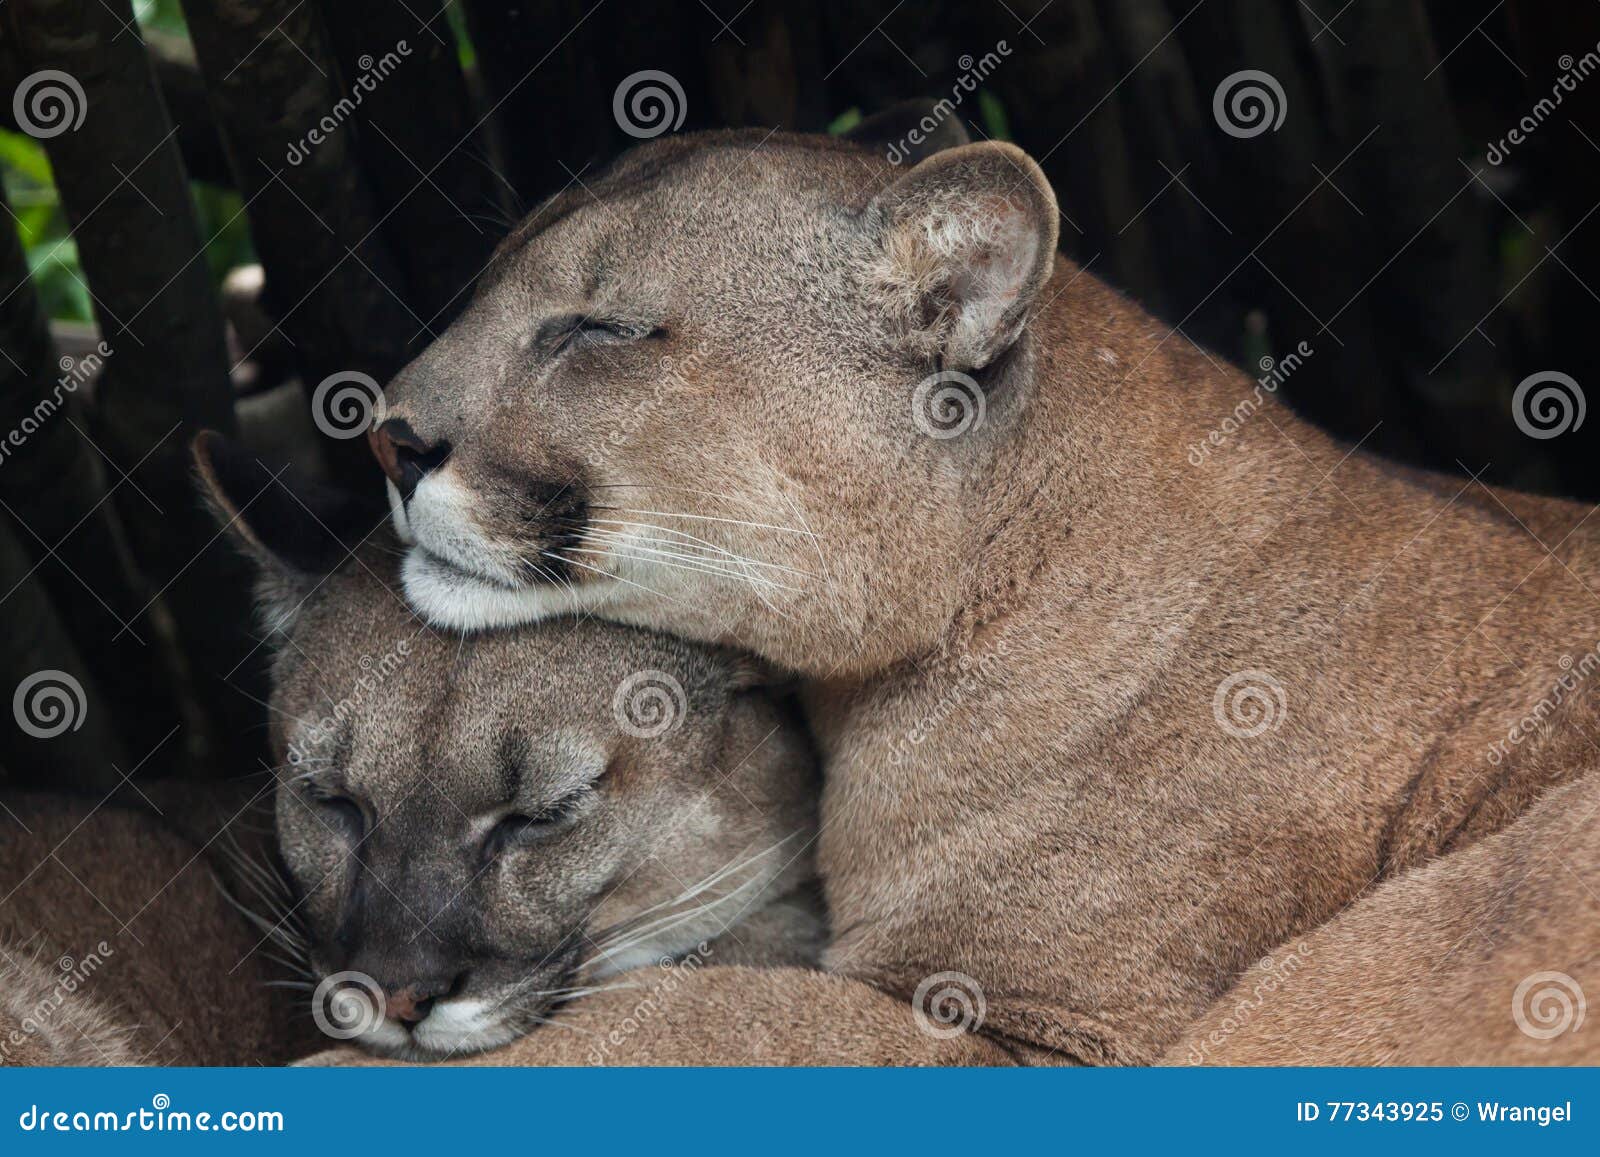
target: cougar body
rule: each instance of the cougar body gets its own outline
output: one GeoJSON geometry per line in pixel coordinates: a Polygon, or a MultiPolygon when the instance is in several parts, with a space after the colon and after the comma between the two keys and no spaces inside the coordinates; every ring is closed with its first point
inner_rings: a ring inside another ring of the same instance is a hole
{"type": "Polygon", "coordinates": [[[39,794],[5,793],[0,805],[0,1063],[15,1065],[275,1065],[291,1059],[306,1038],[286,1004],[267,985],[287,975],[262,950],[268,939],[239,909],[250,900],[230,900],[202,847],[184,839],[158,818],[126,807],[39,794]]]}
{"type": "Polygon", "coordinates": [[[818,861],[835,930],[824,967],[909,1003],[928,978],[956,972],[983,997],[982,1031],[1016,1055],[1039,1061],[1152,1062],[1265,951],[1328,920],[1378,881],[1494,832],[1585,765],[1600,724],[1588,680],[1600,631],[1596,529],[1589,508],[1408,470],[1326,436],[1250,380],[1055,252],[1058,206],[1037,164],[1009,144],[956,145],[899,168],[860,144],[804,137],[714,134],[655,141],[539,209],[503,246],[462,316],[389,387],[389,421],[374,437],[407,555],[404,593],[431,624],[477,630],[578,612],[747,650],[797,673],[826,767],[818,861]]]}

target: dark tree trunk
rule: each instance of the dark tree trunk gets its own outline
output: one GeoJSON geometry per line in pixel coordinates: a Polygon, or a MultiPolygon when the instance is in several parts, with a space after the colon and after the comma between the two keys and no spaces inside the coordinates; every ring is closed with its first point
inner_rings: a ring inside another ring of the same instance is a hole
{"type": "Polygon", "coordinates": [[[251,748],[247,729],[258,708],[227,682],[259,695],[260,671],[243,661],[252,650],[247,569],[223,542],[193,493],[187,446],[201,427],[233,431],[234,420],[221,315],[209,277],[183,166],[143,43],[126,30],[134,18],[127,0],[15,0],[4,9],[6,28],[20,69],[60,69],[78,80],[87,98],[82,125],[45,141],[109,351],[97,390],[95,435],[121,474],[114,493],[139,565],[171,611],[206,716],[219,724],[216,738],[192,731],[184,735],[196,755],[240,761],[251,748]]]}
{"type": "MultiPolygon", "coordinates": [[[[92,384],[100,356],[60,359],[28,278],[28,268],[15,232],[4,226],[0,231],[0,438],[0,507],[12,523],[21,549],[34,560],[34,578],[50,591],[83,664],[95,671],[119,673],[104,701],[117,732],[134,752],[149,750],[179,719],[174,683],[173,644],[161,625],[143,613],[150,591],[138,580],[113,507],[106,499],[104,462],[90,442],[82,392],[92,384]]],[[[16,611],[5,605],[8,620],[16,611]]]]}
{"type": "MultiPolygon", "coordinates": [[[[407,286],[379,231],[380,218],[357,160],[352,117],[357,100],[341,78],[318,8],[291,0],[208,0],[184,5],[201,69],[224,131],[239,190],[246,198],[254,241],[266,274],[265,306],[293,344],[308,392],[334,374],[363,373],[382,386],[423,344],[409,339],[422,328],[406,302],[407,286]]],[[[322,407],[320,426],[347,436],[329,438],[329,464],[347,485],[377,486],[378,474],[357,429],[322,407]]]]}
{"type": "Polygon", "coordinates": [[[115,735],[113,714],[94,677],[77,653],[26,552],[22,548],[8,520],[0,516],[0,594],[4,595],[7,628],[0,632],[0,691],[4,692],[6,710],[0,713],[0,763],[20,785],[60,790],[109,791],[131,767],[115,735]]]}
{"type": "Polygon", "coordinates": [[[504,228],[491,216],[498,210],[500,191],[476,126],[481,114],[473,108],[458,60],[455,39],[443,6],[424,22],[393,0],[325,0],[321,6],[347,87],[367,78],[371,86],[354,118],[360,155],[372,186],[389,248],[398,255],[410,288],[409,301],[419,320],[412,328],[429,341],[455,317],[504,228]]]}

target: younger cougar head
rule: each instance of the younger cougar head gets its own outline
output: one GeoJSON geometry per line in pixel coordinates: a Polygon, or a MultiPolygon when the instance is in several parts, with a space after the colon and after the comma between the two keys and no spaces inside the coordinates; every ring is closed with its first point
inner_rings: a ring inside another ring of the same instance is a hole
{"type": "Polygon", "coordinates": [[[795,715],[762,684],[760,669],[739,656],[632,629],[577,619],[473,638],[438,633],[410,612],[397,592],[393,551],[347,548],[383,518],[359,524],[356,509],[307,491],[290,498],[265,469],[205,440],[197,452],[216,501],[262,566],[268,618],[283,633],[274,668],[272,739],[279,766],[277,822],[283,856],[302,894],[325,1031],[389,1053],[424,1058],[494,1047],[528,1031],[579,990],[623,969],[692,952],[809,875],[817,787],[809,742],[795,715]]]}
{"type": "Polygon", "coordinates": [[[738,642],[801,672],[871,666],[936,630],[964,603],[989,529],[983,489],[1026,420],[1027,323],[1053,267],[1058,211],[1039,167],[1016,147],[998,142],[958,145],[897,168],[881,146],[783,134],[720,133],[664,138],[632,151],[598,177],[547,202],[504,242],[460,319],[388,386],[388,419],[372,435],[387,474],[396,528],[409,545],[403,589],[423,617],[452,629],[504,625],[577,610],[710,642],[738,642]]]}

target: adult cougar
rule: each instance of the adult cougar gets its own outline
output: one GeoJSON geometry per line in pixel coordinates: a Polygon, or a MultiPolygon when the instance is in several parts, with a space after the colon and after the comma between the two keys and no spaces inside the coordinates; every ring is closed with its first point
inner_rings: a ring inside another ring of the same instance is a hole
{"type": "MultiPolygon", "coordinates": [[[[814,964],[825,932],[812,873],[818,784],[814,752],[795,707],[772,686],[762,666],[739,655],[601,622],[571,621],[477,638],[440,635],[420,621],[399,597],[394,551],[379,541],[352,555],[349,546],[383,519],[351,522],[348,500],[311,487],[300,492],[215,438],[196,444],[202,473],[231,530],[262,566],[265,617],[284,633],[274,659],[271,739],[281,774],[276,807],[281,853],[302,894],[312,976],[349,980],[347,994],[322,982],[319,1009],[333,1034],[390,1055],[431,1060],[497,1046],[551,1019],[551,1012],[628,969],[688,958],[685,975],[702,965],[814,964]]],[[[596,1027],[570,1012],[559,1020],[589,1043],[596,1027]]]]}
{"type": "MultiPolygon", "coordinates": [[[[1056,252],[1058,206],[1037,164],[1009,143],[959,144],[899,168],[859,143],[777,134],[717,133],[659,139],[542,206],[502,246],[461,318],[393,381],[374,447],[389,476],[408,599],[434,624],[491,628],[576,611],[752,651],[797,672],[826,768],[819,863],[835,928],[827,969],[905,999],[958,972],[984,1033],[1027,1059],[1148,1062],[1265,950],[1331,917],[1374,881],[1495,830],[1589,758],[1597,714],[1585,684],[1518,729],[1598,637],[1596,544],[1588,509],[1406,470],[1335,442],[1253,387],[1056,252]],[[1192,467],[1189,446],[1214,448],[1192,467]]],[[[808,1057],[811,1016],[794,1011],[793,1056],[808,1057]]],[[[914,1040],[916,1011],[906,1006],[886,1032],[914,1040]]]]}

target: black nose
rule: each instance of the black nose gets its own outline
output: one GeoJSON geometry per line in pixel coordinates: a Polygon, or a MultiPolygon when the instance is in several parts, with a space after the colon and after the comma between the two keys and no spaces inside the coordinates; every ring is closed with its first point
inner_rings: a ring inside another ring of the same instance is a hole
{"type": "Polygon", "coordinates": [[[427,473],[443,465],[450,453],[450,444],[446,441],[429,444],[403,418],[390,418],[369,433],[370,445],[386,475],[395,485],[404,500],[409,500],[418,485],[427,473]]]}

